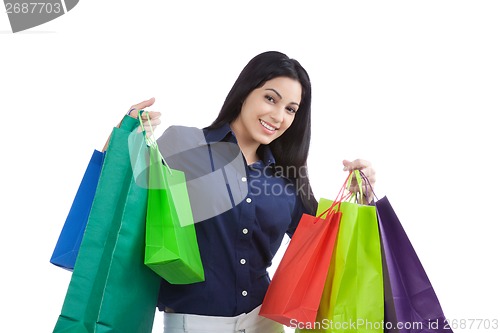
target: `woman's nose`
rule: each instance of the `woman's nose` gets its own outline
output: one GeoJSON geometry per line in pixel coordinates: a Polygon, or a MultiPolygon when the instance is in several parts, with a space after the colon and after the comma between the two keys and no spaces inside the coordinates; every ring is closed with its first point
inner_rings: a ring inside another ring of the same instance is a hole
{"type": "Polygon", "coordinates": [[[271,114],[271,119],[277,123],[277,124],[281,124],[283,121],[286,110],[282,107],[276,107],[276,108],[271,114]]]}

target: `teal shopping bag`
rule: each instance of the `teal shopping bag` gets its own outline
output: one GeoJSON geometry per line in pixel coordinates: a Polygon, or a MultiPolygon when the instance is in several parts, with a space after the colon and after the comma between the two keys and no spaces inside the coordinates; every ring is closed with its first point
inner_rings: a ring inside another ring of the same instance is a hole
{"type": "MultiPolygon", "coordinates": [[[[144,265],[144,237],[147,196],[147,190],[137,185],[134,180],[130,155],[130,151],[141,153],[145,151],[145,143],[142,134],[136,131],[138,123],[136,119],[126,116],[120,127],[113,129],[87,225],[59,318],[53,332],[69,332],[73,333],[88,332],[150,333],[152,328],[160,282],[160,277],[144,265]],[[129,141],[133,144],[129,148],[129,141]]],[[[137,158],[138,163],[143,160],[146,164],[145,158],[137,158]]]]}

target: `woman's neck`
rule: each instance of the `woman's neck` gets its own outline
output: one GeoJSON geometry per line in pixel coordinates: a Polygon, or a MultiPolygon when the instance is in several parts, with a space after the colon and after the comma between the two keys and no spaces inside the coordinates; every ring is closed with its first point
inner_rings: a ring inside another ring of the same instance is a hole
{"type": "Polygon", "coordinates": [[[239,147],[248,165],[258,162],[259,158],[257,154],[257,150],[261,143],[256,142],[251,138],[241,133],[245,132],[241,130],[239,125],[236,121],[230,124],[231,129],[235,136],[239,147]]]}

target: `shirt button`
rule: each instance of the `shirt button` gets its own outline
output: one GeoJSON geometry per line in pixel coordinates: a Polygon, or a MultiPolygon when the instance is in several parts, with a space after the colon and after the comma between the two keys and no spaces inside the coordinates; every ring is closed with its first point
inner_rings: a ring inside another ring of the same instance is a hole
{"type": "Polygon", "coordinates": [[[248,293],[245,289],[243,292],[242,290],[242,295],[245,296],[249,295],[248,294],[248,293]]]}
{"type": "Polygon", "coordinates": [[[252,199],[251,198],[247,198],[246,201],[247,203],[251,203],[252,201],[252,199]]]}
{"type": "Polygon", "coordinates": [[[241,259],[240,262],[240,264],[244,265],[245,263],[246,265],[246,260],[245,259],[241,259]]]}
{"type": "Polygon", "coordinates": [[[242,177],[241,179],[244,183],[245,181],[246,183],[247,179],[246,177],[242,177]]]}
{"type": "Polygon", "coordinates": [[[248,229],[246,228],[245,227],[242,231],[243,234],[248,234],[248,229]]]}

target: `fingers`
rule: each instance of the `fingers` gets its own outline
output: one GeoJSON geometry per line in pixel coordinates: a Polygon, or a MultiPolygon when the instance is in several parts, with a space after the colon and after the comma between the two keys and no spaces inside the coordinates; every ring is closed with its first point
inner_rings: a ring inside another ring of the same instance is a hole
{"type": "Polygon", "coordinates": [[[344,170],[345,171],[361,170],[366,168],[371,167],[371,163],[368,161],[361,159],[357,159],[353,161],[352,162],[347,160],[343,160],[344,170]]]}
{"type": "MultiPolygon", "coordinates": [[[[155,129],[161,123],[160,116],[161,118],[161,113],[157,111],[151,111],[147,111],[142,113],[141,117],[147,137],[150,137],[153,133],[155,129]]],[[[148,99],[136,104],[131,106],[127,114],[133,118],[137,118],[140,111],[144,109],[153,105],[155,101],[155,97],[148,99]]],[[[142,130],[141,128],[138,128],[138,132],[142,130]]]]}
{"type": "Polygon", "coordinates": [[[132,106],[131,108],[134,108],[139,110],[144,108],[149,107],[153,105],[155,101],[155,98],[153,97],[149,99],[132,106]]]}
{"type": "Polygon", "coordinates": [[[361,159],[357,159],[353,161],[343,160],[344,169],[342,170],[347,171],[359,170],[363,172],[366,177],[370,180],[372,179],[375,180],[375,171],[370,162],[366,160],[361,159]]]}
{"type": "Polygon", "coordinates": [[[129,109],[129,113],[128,114],[132,117],[137,118],[138,112],[143,109],[144,109],[153,105],[155,101],[155,98],[153,97],[149,99],[136,104],[131,106],[129,109]]]}
{"type": "MultiPolygon", "coordinates": [[[[347,171],[360,170],[364,174],[366,178],[362,180],[362,188],[364,196],[366,197],[368,202],[370,202],[374,196],[373,192],[373,188],[376,181],[376,173],[370,162],[362,159],[357,159],[353,161],[343,160],[344,169],[342,170],[347,171]]],[[[360,192],[359,185],[356,179],[354,178],[349,189],[350,192],[360,192]]]]}
{"type": "Polygon", "coordinates": [[[149,119],[152,123],[155,121],[160,121],[161,113],[162,112],[156,111],[146,111],[142,113],[141,119],[145,122],[149,119]]]}
{"type": "Polygon", "coordinates": [[[149,137],[152,135],[157,126],[161,124],[161,113],[157,111],[150,111],[142,113],[141,118],[143,122],[144,129],[146,132],[146,136],[149,137]]]}

